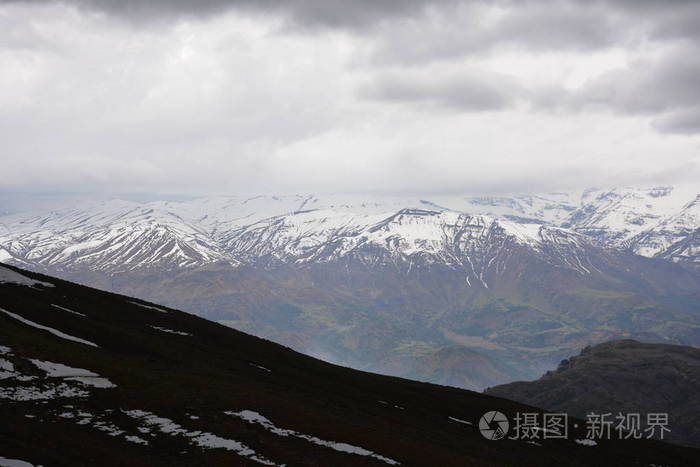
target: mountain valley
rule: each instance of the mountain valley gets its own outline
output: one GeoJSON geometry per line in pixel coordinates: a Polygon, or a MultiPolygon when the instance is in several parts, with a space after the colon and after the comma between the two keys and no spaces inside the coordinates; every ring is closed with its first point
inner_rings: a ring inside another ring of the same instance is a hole
{"type": "Polygon", "coordinates": [[[24,465],[133,465],[156,466],[203,465],[341,465],[509,466],[588,465],[694,465],[699,451],[650,440],[587,440],[582,420],[569,419],[566,439],[486,439],[478,429],[481,416],[494,409],[511,418],[522,412],[542,414],[540,409],[479,393],[352,370],[323,362],[275,344],[168,307],[94,289],[9,267],[0,266],[0,443],[0,461],[24,465]]]}

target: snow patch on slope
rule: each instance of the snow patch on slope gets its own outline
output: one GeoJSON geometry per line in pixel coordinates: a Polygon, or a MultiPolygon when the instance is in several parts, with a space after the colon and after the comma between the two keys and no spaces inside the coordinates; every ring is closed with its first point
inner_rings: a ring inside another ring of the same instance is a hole
{"type": "Polygon", "coordinates": [[[70,367],[62,364],[34,359],[29,360],[38,368],[46,372],[48,377],[59,377],[68,380],[77,381],[90,386],[98,388],[113,388],[117,386],[98,374],[88,370],[70,367]]]}
{"type": "Polygon", "coordinates": [[[346,443],[340,442],[323,440],[315,436],[305,434],[290,429],[280,428],[276,426],[268,419],[255,411],[248,410],[244,410],[239,412],[228,411],[223,413],[228,415],[235,416],[244,420],[249,423],[260,425],[273,434],[284,437],[294,437],[302,439],[314,444],[330,448],[337,451],[352,454],[371,457],[391,465],[399,465],[400,463],[393,459],[377,454],[372,451],[346,443]]]}
{"type": "Polygon", "coordinates": [[[133,301],[129,301],[129,303],[136,305],[143,308],[158,311],[164,313],[169,313],[169,311],[158,307],[144,304],[133,301]]]}
{"type": "Polygon", "coordinates": [[[234,452],[243,457],[264,465],[279,465],[257,454],[255,450],[237,441],[220,437],[211,433],[196,431],[188,431],[178,424],[167,418],[161,417],[149,412],[141,410],[130,410],[125,412],[128,416],[141,421],[148,426],[157,428],[161,432],[173,436],[181,435],[190,439],[192,443],[206,449],[223,449],[234,452]]]}
{"type": "Polygon", "coordinates": [[[90,393],[82,389],[71,386],[65,383],[53,384],[55,383],[46,383],[41,388],[33,386],[23,386],[0,388],[0,399],[6,399],[14,401],[25,401],[46,400],[60,398],[89,397],[90,393]]]}
{"type": "Polygon", "coordinates": [[[149,327],[166,333],[184,336],[192,336],[192,334],[190,333],[170,329],[157,326],[149,325],[149,327]]]}
{"type": "Polygon", "coordinates": [[[84,314],[55,304],[51,304],[51,306],[66,312],[83,317],[87,317],[88,316],[84,314]]]}
{"type": "Polygon", "coordinates": [[[76,337],[67,334],[53,328],[47,327],[24,318],[16,314],[0,308],[0,312],[4,313],[9,316],[23,323],[36,328],[47,331],[56,336],[63,339],[95,347],[99,347],[98,345],[92,342],[76,337]]]}

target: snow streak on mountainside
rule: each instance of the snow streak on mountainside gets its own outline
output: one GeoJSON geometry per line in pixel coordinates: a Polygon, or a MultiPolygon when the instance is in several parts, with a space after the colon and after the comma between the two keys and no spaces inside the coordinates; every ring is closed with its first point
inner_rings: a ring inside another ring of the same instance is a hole
{"type": "Polygon", "coordinates": [[[43,213],[24,213],[0,216],[0,261],[59,270],[70,269],[117,272],[139,269],[166,269],[196,267],[211,263],[254,264],[329,262],[352,256],[366,262],[401,261],[409,265],[421,263],[467,267],[478,277],[476,262],[490,261],[497,266],[507,244],[527,248],[554,265],[586,271],[582,248],[591,244],[630,250],[645,256],[667,258],[676,261],[698,262],[700,203],[697,192],[666,187],[649,189],[628,188],[506,197],[476,197],[440,196],[427,199],[341,195],[318,197],[312,195],[207,198],[184,202],[152,202],[143,204],[121,201],[102,202],[43,213]]]}
{"type": "Polygon", "coordinates": [[[637,253],[646,256],[660,256],[677,261],[689,260],[696,263],[700,262],[700,194],[695,199],[683,207],[679,213],[664,219],[652,229],[641,233],[634,240],[635,249],[637,253]]]}
{"type": "Polygon", "coordinates": [[[533,220],[568,228],[591,237],[601,246],[630,250],[642,256],[665,258],[683,262],[697,262],[698,250],[698,231],[700,224],[698,189],[692,188],[656,187],[647,189],[629,188],[618,188],[609,190],[591,189],[580,192],[571,192],[496,198],[491,197],[469,198],[471,204],[479,206],[478,212],[498,215],[518,221],[533,220]]]}
{"type": "Polygon", "coordinates": [[[483,276],[487,269],[497,270],[504,268],[514,248],[526,248],[543,256],[559,266],[583,270],[581,262],[586,261],[583,248],[589,243],[585,237],[562,229],[533,224],[518,224],[485,216],[472,216],[449,211],[442,212],[413,209],[404,209],[388,217],[377,215],[350,216],[332,211],[307,211],[265,220],[239,230],[222,238],[226,251],[234,252],[238,261],[251,264],[262,259],[270,262],[295,263],[326,263],[351,258],[369,266],[390,263],[410,269],[414,265],[442,264],[457,269],[465,269],[471,277],[486,286],[483,276]],[[553,254],[547,246],[557,245],[563,254],[553,254]],[[569,263],[567,256],[577,257],[569,263]]]}

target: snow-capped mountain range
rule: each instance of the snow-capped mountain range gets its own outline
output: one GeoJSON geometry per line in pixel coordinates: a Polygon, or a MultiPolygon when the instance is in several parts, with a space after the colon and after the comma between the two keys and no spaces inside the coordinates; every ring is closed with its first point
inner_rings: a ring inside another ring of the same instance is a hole
{"type": "Polygon", "coordinates": [[[649,189],[625,188],[503,197],[475,197],[441,196],[426,198],[375,197],[348,195],[315,196],[311,195],[203,198],[190,201],[137,203],[117,200],[84,204],[45,212],[26,212],[0,216],[0,261],[54,270],[80,269],[106,272],[139,269],[163,269],[195,267],[223,261],[232,265],[327,262],[355,256],[363,261],[399,261],[408,265],[427,262],[471,268],[473,280],[484,272],[473,261],[491,261],[491,267],[498,267],[499,255],[505,244],[526,248],[544,256],[548,262],[586,272],[585,257],[575,252],[592,245],[627,250],[641,255],[694,264],[700,263],[700,194],[691,190],[661,187],[649,189]]]}
{"type": "Polygon", "coordinates": [[[222,197],[140,203],[116,200],[77,204],[47,211],[19,212],[0,216],[0,261],[83,284],[176,307],[333,362],[377,372],[466,387],[481,388],[511,380],[534,377],[585,345],[623,337],[700,346],[700,254],[698,190],[671,188],[623,188],[535,195],[474,197],[454,196],[398,197],[357,195],[222,197]]]}

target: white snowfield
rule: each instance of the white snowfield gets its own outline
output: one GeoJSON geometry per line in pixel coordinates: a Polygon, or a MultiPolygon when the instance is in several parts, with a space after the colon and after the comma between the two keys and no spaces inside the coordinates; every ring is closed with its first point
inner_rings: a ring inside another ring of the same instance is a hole
{"type": "Polygon", "coordinates": [[[124,431],[120,429],[114,425],[110,423],[103,422],[97,421],[93,425],[96,429],[105,433],[109,436],[116,437],[124,434],[124,431]]]}
{"type": "MultiPolygon", "coordinates": [[[[26,266],[120,272],[143,268],[169,269],[195,267],[223,261],[234,266],[250,264],[262,259],[291,263],[338,260],[367,247],[376,247],[395,257],[429,255],[436,261],[452,264],[486,251],[506,237],[516,244],[533,249],[560,247],[564,255],[591,242],[608,247],[628,249],[645,256],[656,256],[677,260],[697,261],[700,248],[693,236],[700,226],[700,186],[684,187],[622,188],[508,196],[452,196],[406,197],[339,195],[307,195],[203,198],[184,202],[158,202],[140,203],[117,201],[92,203],[46,212],[29,212],[0,216],[0,223],[7,227],[0,235],[0,260],[26,266]]],[[[584,272],[575,259],[569,258],[571,265],[584,272]]]]}
{"type": "MultiPolygon", "coordinates": [[[[4,359],[0,358],[0,370],[11,372],[13,372],[14,371],[14,367],[12,363],[4,359]]],[[[8,352],[4,352],[0,353],[0,354],[4,355],[9,352],[9,348],[5,348],[8,349],[8,352]]]]}
{"type": "MultiPolygon", "coordinates": [[[[33,376],[23,375],[17,370],[12,362],[3,358],[0,358],[0,380],[10,379],[11,380],[16,380],[24,382],[29,381],[36,379],[37,378],[33,376]]],[[[8,351],[4,353],[0,353],[0,355],[11,355],[8,348],[5,347],[8,351]]]]}
{"type": "Polygon", "coordinates": [[[117,387],[111,381],[91,371],[68,366],[63,364],[35,359],[26,359],[37,368],[45,373],[47,377],[40,377],[23,374],[17,370],[12,362],[6,359],[13,356],[12,350],[8,347],[0,346],[0,354],[7,358],[0,358],[0,380],[14,380],[29,384],[17,386],[0,387],[0,399],[15,401],[38,401],[58,398],[89,397],[90,393],[86,390],[85,386],[102,389],[107,389],[117,387]],[[45,378],[59,378],[63,381],[49,380],[45,378]],[[68,382],[80,382],[80,385],[69,384],[68,382]]]}
{"type": "Polygon", "coordinates": [[[37,323],[30,320],[26,319],[19,315],[0,308],[0,312],[1,312],[23,323],[36,328],[47,331],[56,336],[63,339],[87,345],[94,347],[99,347],[98,345],[92,342],[73,336],[67,334],[53,328],[48,327],[37,323]]]}
{"type": "Polygon", "coordinates": [[[14,401],[37,401],[61,398],[84,398],[90,395],[88,391],[63,383],[45,383],[41,387],[31,386],[5,387],[5,388],[0,387],[0,400],[4,399],[14,401]]]}
{"type": "Polygon", "coordinates": [[[29,360],[38,368],[46,372],[48,377],[59,377],[68,380],[77,381],[96,388],[113,388],[117,386],[112,382],[96,373],[88,370],[70,367],[62,364],[34,359],[29,360]]]}
{"type": "Polygon", "coordinates": [[[268,419],[262,415],[254,411],[248,410],[244,410],[239,412],[227,411],[223,413],[240,418],[250,423],[260,425],[273,434],[284,437],[293,437],[302,439],[314,444],[326,447],[341,452],[363,456],[368,456],[386,463],[390,465],[400,465],[398,461],[378,454],[364,448],[341,442],[323,440],[315,436],[305,434],[290,429],[280,428],[276,426],[268,419]]]}
{"type": "Polygon", "coordinates": [[[138,436],[132,435],[128,435],[124,438],[128,441],[136,444],[149,445],[149,442],[138,436]]]}
{"type": "MultiPolygon", "coordinates": [[[[5,359],[0,358],[0,380],[5,379],[14,378],[20,375],[15,370],[13,363],[5,359]]],[[[5,355],[10,354],[11,350],[10,347],[0,346],[0,355],[5,355]]]]}
{"type": "Polygon", "coordinates": [[[13,363],[6,359],[0,358],[0,380],[12,379],[25,382],[30,381],[35,379],[35,377],[22,374],[16,370],[13,363]]]}
{"type": "Polygon", "coordinates": [[[123,412],[127,415],[144,423],[145,432],[149,432],[154,429],[161,433],[173,436],[183,436],[189,439],[191,443],[206,449],[223,449],[234,452],[240,456],[264,465],[279,465],[260,455],[254,450],[242,443],[234,440],[223,438],[211,433],[196,431],[190,431],[177,424],[171,420],[143,410],[131,410],[123,412]]]}
{"type": "MultiPolygon", "coordinates": [[[[73,405],[64,405],[57,413],[58,417],[71,421],[78,425],[90,426],[110,437],[119,437],[125,441],[131,443],[143,445],[150,445],[149,441],[138,435],[128,433],[126,429],[121,428],[109,421],[114,410],[108,409],[101,413],[95,414],[75,409],[73,405]]],[[[141,435],[145,432],[140,431],[141,435]]]]}

